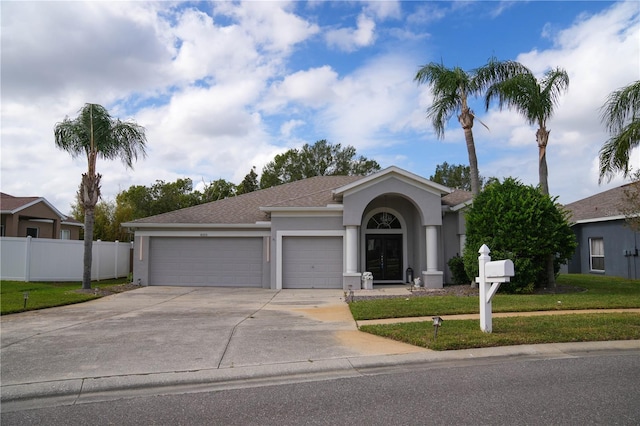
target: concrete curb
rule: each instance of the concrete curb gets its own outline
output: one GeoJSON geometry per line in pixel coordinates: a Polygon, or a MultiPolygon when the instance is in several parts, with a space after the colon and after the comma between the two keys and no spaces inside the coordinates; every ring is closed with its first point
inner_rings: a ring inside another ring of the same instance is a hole
{"type": "Polygon", "coordinates": [[[606,351],[640,351],[640,340],[634,341],[584,342],[511,346],[492,348],[470,349],[442,352],[428,351],[396,355],[381,355],[352,357],[274,364],[192,371],[183,371],[103,377],[92,377],[1,386],[1,401],[3,411],[10,411],[111,400],[150,395],[198,392],[253,387],[289,383],[355,377],[373,374],[382,374],[386,371],[409,371],[416,368],[440,367],[443,363],[478,362],[498,362],[505,359],[514,360],[525,358],[542,359],[571,358],[606,351]]]}

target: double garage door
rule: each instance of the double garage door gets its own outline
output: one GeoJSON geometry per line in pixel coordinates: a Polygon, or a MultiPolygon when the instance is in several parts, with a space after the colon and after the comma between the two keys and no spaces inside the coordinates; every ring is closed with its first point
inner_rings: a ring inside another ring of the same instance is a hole
{"type": "Polygon", "coordinates": [[[152,237],[150,244],[150,250],[149,281],[150,285],[197,286],[243,287],[261,287],[263,276],[263,238],[186,238],[152,237]]]}
{"type": "MultiPolygon", "coordinates": [[[[150,242],[149,285],[186,286],[253,287],[262,287],[264,275],[269,275],[269,270],[262,270],[273,264],[264,262],[263,241],[262,237],[213,238],[160,237],[152,237],[150,242]]],[[[307,237],[287,236],[282,239],[282,288],[342,288],[343,254],[342,237],[307,237]]]]}

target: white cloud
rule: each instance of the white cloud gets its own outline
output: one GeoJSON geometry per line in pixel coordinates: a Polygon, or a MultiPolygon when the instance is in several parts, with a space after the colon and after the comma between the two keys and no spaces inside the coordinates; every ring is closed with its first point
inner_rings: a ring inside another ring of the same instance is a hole
{"type": "Polygon", "coordinates": [[[376,25],[373,19],[363,14],[360,14],[357,19],[357,24],[356,28],[344,28],[328,31],[325,36],[329,46],[338,48],[340,50],[347,52],[353,52],[359,48],[371,45],[375,40],[375,29],[376,25]]]}
{"type": "Polygon", "coordinates": [[[249,1],[240,3],[222,2],[214,3],[214,12],[233,16],[238,19],[240,27],[252,37],[256,44],[268,51],[288,52],[295,44],[303,41],[319,31],[318,26],[308,22],[292,12],[297,3],[293,1],[285,2],[275,2],[249,1]]]}
{"type": "Polygon", "coordinates": [[[290,137],[293,130],[297,127],[298,127],[302,126],[306,124],[304,121],[300,120],[289,120],[281,125],[280,129],[280,133],[285,137],[288,138],[290,137]]]}
{"type": "Polygon", "coordinates": [[[329,66],[326,65],[321,67],[302,71],[298,71],[288,75],[280,82],[276,82],[272,85],[269,95],[264,99],[263,107],[269,110],[275,110],[286,106],[287,108],[292,103],[298,103],[307,107],[318,108],[323,106],[335,99],[334,87],[338,79],[337,73],[329,66]]]}

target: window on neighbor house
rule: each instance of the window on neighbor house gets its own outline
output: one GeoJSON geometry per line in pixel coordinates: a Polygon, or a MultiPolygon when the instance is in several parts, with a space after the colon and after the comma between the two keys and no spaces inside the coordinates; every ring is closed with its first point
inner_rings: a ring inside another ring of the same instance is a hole
{"type": "Polygon", "coordinates": [[[64,229],[60,231],[60,239],[69,240],[70,238],[70,230],[66,230],[64,229]]]}
{"type": "Polygon", "coordinates": [[[4,225],[0,225],[0,236],[5,236],[5,229],[4,225]]]}
{"type": "Polygon", "coordinates": [[[604,242],[603,238],[590,238],[590,267],[591,271],[595,271],[604,272],[605,268],[604,247],[604,242]]]}
{"type": "Polygon", "coordinates": [[[27,227],[26,230],[26,235],[27,237],[32,236],[30,237],[37,238],[38,236],[38,231],[39,231],[37,227],[27,227]]]}

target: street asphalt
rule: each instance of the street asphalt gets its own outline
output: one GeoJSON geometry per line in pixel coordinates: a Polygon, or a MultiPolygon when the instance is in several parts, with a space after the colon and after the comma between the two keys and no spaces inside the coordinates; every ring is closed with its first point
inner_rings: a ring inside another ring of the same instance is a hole
{"type": "MultiPolygon", "coordinates": [[[[364,370],[395,368],[417,364],[459,361],[510,356],[549,357],[569,357],[575,351],[640,349],[640,341],[627,341],[534,345],[438,352],[393,341],[358,331],[358,325],[352,318],[342,290],[284,290],[189,287],[142,287],[134,290],[80,304],[4,316],[0,317],[0,403],[4,412],[49,406],[108,400],[144,394],[156,394],[245,387],[268,384],[357,376],[364,370]]],[[[362,290],[355,294],[404,294],[407,290],[401,287],[394,289],[362,290]]]]}

